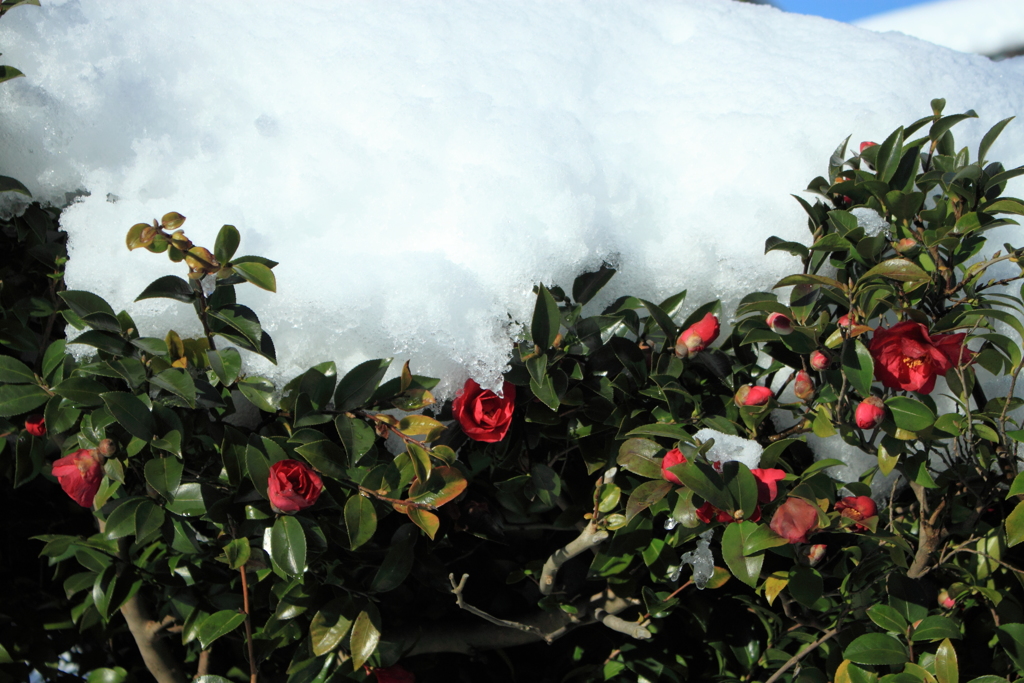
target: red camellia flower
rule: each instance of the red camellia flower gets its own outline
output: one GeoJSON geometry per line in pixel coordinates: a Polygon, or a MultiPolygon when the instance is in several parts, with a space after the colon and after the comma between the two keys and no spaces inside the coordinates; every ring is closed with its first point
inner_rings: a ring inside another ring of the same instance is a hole
{"type": "Polygon", "coordinates": [[[813,370],[818,371],[826,370],[831,363],[831,357],[822,351],[816,350],[810,355],[810,365],[813,370]]]}
{"type": "Polygon", "coordinates": [[[746,406],[761,406],[766,405],[773,396],[773,393],[769,387],[759,386],[743,385],[737,392],[734,398],[735,402],[739,405],[746,406]]]}
{"type": "MultiPolygon", "coordinates": [[[[704,524],[709,524],[715,521],[722,523],[730,523],[742,521],[734,517],[728,512],[720,509],[714,506],[709,502],[705,502],[701,507],[695,510],[696,515],[704,524]]],[[[761,517],[760,506],[756,506],[754,511],[749,519],[744,521],[750,521],[755,522],[760,521],[761,517]]]]}
{"type": "Polygon", "coordinates": [[[800,498],[790,497],[777,509],[769,526],[775,533],[784,538],[790,543],[808,543],[808,536],[818,529],[818,514],[815,506],[800,498]]]}
{"type": "Polygon", "coordinates": [[[292,514],[313,505],[320,496],[323,486],[321,478],[310,468],[300,461],[288,459],[273,464],[270,468],[268,484],[268,496],[272,506],[278,513],[292,514]]]}
{"type": "Polygon", "coordinates": [[[26,419],[24,426],[27,432],[33,436],[38,437],[42,437],[46,435],[45,418],[41,415],[35,414],[26,419]]]}
{"type": "Polygon", "coordinates": [[[872,429],[878,426],[884,419],[886,412],[883,401],[879,398],[874,396],[870,396],[862,401],[857,407],[855,413],[855,421],[858,427],[862,429],[872,429]]]}
{"type": "Polygon", "coordinates": [[[103,475],[102,461],[94,449],[81,449],[55,461],[52,466],[52,473],[58,480],[62,489],[76,502],[83,507],[91,507],[95,496],[100,486],[103,475]]]}
{"type": "Polygon", "coordinates": [[[396,664],[389,667],[373,669],[373,673],[376,677],[377,683],[415,683],[415,675],[402,667],[401,665],[396,664]]]}
{"type": "Polygon", "coordinates": [[[758,498],[758,504],[766,504],[774,500],[777,495],[777,482],[785,478],[786,474],[783,470],[774,468],[764,469],[759,468],[750,470],[757,480],[758,498]]]}
{"type": "Polygon", "coordinates": [[[670,467],[687,462],[687,460],[683,454],[677,447],[667,452],[663,459],[661,466],[663,478],[677,485],[682,485],[682,481],[673,473],[669,469],[670,467]]]}
{"type": "Polygon", "coordinates": [[[482,389],[478,383],[469,378],[453,402],[452,407],[453,414],[465,433],[473,440],[491,443],[501,441],[510,428],[513,414],[516,391],[514,384],[505,381],[502,388],[503,398],[491,391],[482,389]]]}
{"type": "Polygon", "coordinates": [[[768,315],[766,322],[770,329],[780,335],[789,335],[793,330],[792,320],[782,313],[774,312],[768,315]]]}
{"type": "Polygon", "coordinates": [[[819,563],[824,556],[827,548],[826,544],[815,544],[809,546],[803,556],[806,559],[808,566],[814,567],[819,563]]]}
{"type": "Polygon", "coordinates": [[[873,142],[869,141],[865,141],[860,144],[860,152],[863,153],[865,149],[873,146],[877,146],[878,143],[873,142]]]}
{"type": "Polygon", "coordinates": [[[966,333],[930,335],[924,324],[906,320],[887,330],[878,328],[869,344],[868,348],[874,360],[876,378],[889,388],[928,394],[933,390],[936,376],[943,375],[954,366],[967,364],[973,360],[973,353],[963,345],[966,333]]]}
{"type": "Polygon", "coordinates": [[[715,315],[709,312],[698,322],[690,326],[679,335],[675,349],[676,355],[683,358],[693,355],[705,349],[718,338],[720,330],[719,321],[715,315]]]}
{"type": "Polygon", "coordinates": [[[804,401],[810,399],[814,394],[815,389],[814,384],[809,375],[805,371],[801,370],[796,373],[794,385],[794,393],[796,397],[804,401]]]}
{"type": "MultiPolygon", "coordinates": [[[[858,522],[864,519],[876,516],[877,512],[877,507],[874,501],[868,496],[857,496],[855,497],[844,497],[835,503],[835,509],[841,512],[842,516],[858,522]]],[[[863,531],[869,528],[858,523],[854,525],[853,529],[863,531]]]]}

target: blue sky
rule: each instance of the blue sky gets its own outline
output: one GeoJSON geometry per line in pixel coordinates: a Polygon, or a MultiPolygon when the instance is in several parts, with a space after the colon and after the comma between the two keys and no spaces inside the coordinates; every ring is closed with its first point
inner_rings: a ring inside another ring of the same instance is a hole
{"type": "Polygon", "coordinates": [[[867,16],[923,3],[927,0],[774,0],[773,4],[787,11],[803,14],[817,15],[841,21],[850,22],[867,16]]]}

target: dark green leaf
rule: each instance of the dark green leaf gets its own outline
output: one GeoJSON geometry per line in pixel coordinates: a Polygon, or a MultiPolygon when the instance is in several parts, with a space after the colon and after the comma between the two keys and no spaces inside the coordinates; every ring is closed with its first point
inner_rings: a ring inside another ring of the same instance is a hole
{"type": "MultiPolygon", "coordinates": [[[[7,176],[0,176],[0,192],[4,192],[13,191],[31,197],[31,192],[22,183],[15,179],[7,176]]],[[[0,66],[0,82],[23,74],[12,67],[6,66],[0,66]],[[12,76],[7,77],[11,72],[17,72],[12,76]]]]}
{"type": "Polygon", "coordinates": [[[197,296],[187,281],[177,276],[169,275],[157,279],[145,288],[135,301],[156,298],[167,298],[186,303],[192,303],[197,296]]]}
{"type": "Polygon", "coordinates": [[[360,494],[356,494],[349,498],[344,507],[345,524],[350,544],[350,549],[354,550],[371,539],[377,528],[377,520],[372,501],[360,494]]]}
{"type": "Polygon", "coordinates": [[[674,487],[673,483],[663,480],[646,481],[637,486],[629,496],[626,507],[626,518],[627,522],[645,509],[656,503],[666,496],[674,487]]]}
{"type": "Polygon", "coordinates": [[[413,551],[418,534],[416,525],[411,524],[404,524],[394,533],[387,553],[371,584],[371,591],[381,593],[390,591],[398,587],[405,580],[412,568],[414,559],[413,551]]]}
{"type": "Polygon", "coordinates": [[[230,347],[218,350],[207,350],[206,353],[211,367],[223,386],[231,386],[237,379],[241,370],[241,354],[235,349],[230,347]]]}
{"type": "Polygon", "coordinates": [[[0,355],[0,383],[13,384],[26,384],[35,382],[35,375],[25,364],[10,356],[4,355],[0,355]]]}
{"type": "Polygon", "coordinates": [[[886,400],[885,404],[888,408],[897,427],[913,432],[918,432],[934,424],[936,416],[929,407],[919,401],[907,397],[895,396],[886,400]]]}
{"type": "Polygon", "coordinates": [[[860,281],[865,281],[872,278],[881,277],[904,282],[928,282],[931,278],[928,273],[913,262],[904,258],[892,258],[880,263],[869,270],[861,277],[860,281]]]}
{"type": "Polygon", "coordinates": [[[318,471],[331,478],[341,481],[347,480],[346,468],[349,466],[344,449],[329,440],[320,440],[296,447],[296,452],[318,471]]]}
{"type": "Polygon", "coordinates": [[[549,290],[541,283],[538,287],[537,300],[534,311],[531,326],[531,334],[534,344],[544,351],[551,347],[559,331],[559,312],[557,304],[549,290]]]}
{"type": "Polygon", "coordinates": [[[374,653],[380,640],[380,634],[379,626],[367,611],[361,611],[354,622],[350,639],[351,644],[352,664],[353,668],[357,670],[361,668],[369,657],[374,653]]]}
{"type": "Polygon", "coordinates": [[[722,556],[734,577],[753,588],[757,585],[760,570],[764,560],[764,555],[760,554],[749,556],[744,554],[744,546],[748,538],[756,531],[757,527],[755,523],[745,521],[727,524],[722,540],[722,556]]]}
{"type": "Polygon", "coordinates": [[[916,626],[911,636],[911,641],[931,641],[950,638],[959,639],[962,637],[960,630],[957,624],[953,619],[943,616],[934,615],[925,618],[916,626]]]}
{"type": "Polygon", "coordinates": [[[196,388],[191,376],[186,370],[175,368],[169,368],[150,378],[150,384],[170,392],[181,398],[191,407],[195,408],[196,396],[196,388]]]}
{"type": "Polygon", "coordinates": [[[197,636],[203,649],[209,648],[211,644],[219,638],[233,631],[245,621],[245,613],[234,610],[221,610],[205,618],[198,626],[197,636]]]}
{"type": "Polygon", "coordinates": [[[661,479],[662,475],[660,462],[654,458],[663,450],[657,443],[646,439],[632,438],[624,442],[620,447],[617,459],[617,464],[626,470],[650,479],[661,479]]]}
{"type": "Polygon", "coordinates": [[[890,606],[882,604],[876,604],[868,608],[866,612],[868,617],[877,625],[885,630],[901,634],[906,634],[909,625],[905,618],[890,606]]]}
{"type": "Polygon", "coordinates": [[[870,389],[873,380],[874,366],[874,361],[869,351],[860,339],[848,340],[842,356],[842,366],[843,372],[857,391],[864,397],[871,396],[870,389]]]}
{"type": "Polygon", "coordinates": [[[276,292],[276,278],[273,272],[265,265],[258,263],[237,263],[232,266],[233,270],[238,273],[249,282],[265,290],[272,292],[276,292]]]}
{"type": "Polygon", "coordinates": [[[598,272],[585,273],[577,277],[574,281],[572,289],[573,300],[580,304],[585,304],[590,301],[611,278],[615,274],[616,270],[608,267],[603,264],[598,272]]]}
{"type": "Polygon", "coordinates": [[[240,235],[238,230],[233,225],[223,225],[216,238],[214,252],[214,257],[220,264],[225,265],[229,263],[234,255],[240,243],[240,235]]]}
{"type": "Polygon", "coordinates": [[[983,137],[979,146],[978,159],[979,164],[984,165],[988,151],[994,142],[1008,123],[1016,117],[1010,117],[1000,121],[989,129],[989,130],[983,137]]]}
{"type": "Polygon", "coordinates": [[[307,546],[306,539],[302,524],[296,518],[288,516],[280,516],[273,525],[270,535],[270,550],[271,557],[277,566],[287,575],[296,577],[301,575],[305,571],[307,546]]]}
{"type": "Polygon", "coordinates": [[[339,411],[349,411],[361,407],[366,400],[373,394],[389,368],[392,358],[365,361],[356,366],[345,375],[338,384],[334,397],[335,409],[339,411]]]}
{"type": "Polygon", "coordinates": [[[183,464],[175,457],[156,457],[146,462],[144,470],[146,479],[152,488],[167,500],[173,500],[173,494],[179,487],[183,470],[183,464]]]}
{"type": "Polygon", "coordinates": [[[132,435],[146,442],[151,441],[154,434],[154,423],[152,415],[146,405],[138,397],[126,392],[108,392],[100,395],[107,408],[121,426],[132,435]]]}
{"type": "Polygon", "coordinates": [[[9,417],[25,413],[42,405],[50,398],[50,394],[40,387],[35,385],[18,385],[9,384],[0,386],[0,417],[9,417]]]}
{"type": "Polygon", "coordinates": [[[313,653],[319,657],[335,650],[351,627],[353,622],[352,617],[345,614],[349,611],[346,604],[339,600],[333,600],[317,612],[310,624],[309,633],[313,653]]]}
{"type": "Polygon", "coordinates": [[[874,633],[869,633],[856,638],[843,652],[844,657],[858,664],[873,665],[894,665],[903,664],[909,660],[906,649],[898,640],[886,634],[874,633]]]}

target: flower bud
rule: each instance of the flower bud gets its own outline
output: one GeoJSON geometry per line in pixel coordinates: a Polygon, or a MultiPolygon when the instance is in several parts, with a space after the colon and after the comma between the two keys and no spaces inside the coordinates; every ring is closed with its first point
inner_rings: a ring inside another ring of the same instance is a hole
{"type": "Polygon", "coordinates": [[[104,439],[99,442],[97,449],[98,453],[105,458],[112,457],[117,451],[117,446],[116,442],[110,439],[104,439]]]}
{"type": "Polygon", "coordinates": [[[43,437],[46,433],[45,420],[42,415],[34,414],[27,418],[24,425],[26,431],[33,436],[38,437],[43,437]]]}
{"type": "Polygon", "coordinates": [[[956,606],[956,602],[946,589],[940,589],[937,598],[938,604],[944,609],[948,610],[952,609],[956,606]]]}
{"type": "Polygon", "coordinates": [[[794,385],[794,394],[801,400],[806,401],[813,397],[815,390],[814,384],[809,375],[805,371],[801,370],[796,373],[794,385]]]}
{"type": "Polygon", "coordinates": [[[734,397],[736,404],[742,406],[761,406],[766,405],[773,396],[773,392],[768,387],[753,385],[742,385],[734,397]]]}
{"type": "Polygon", "coordinates": [[[669,470],[669,468],[687,462],[687,460],[679,448],[675,448],[666,453],[661,464],[662,475],[664,479],[677,485],[682,485],[683,483],[676,475],[669,470]]]}
{"type": "Polygon", "coordinates": [[[774,312],[769,314],[766,321],[770,329],[780,335],[788,335],[793,332],[793,327],[791,319],[782,313],[774,312]]]}
{"type": "Polygon", "coordinates": [[[829,367],[831,363],[831,359],[830,355],[817,349],[811,354],[809,363],[812,369],[818,371],[822,371],[829,367]]]}
{"type": "Polygon", "coordinates": [[[775,533],[784,538],[791,544],[808,542],[808,536],[818,530],[818,512],[815,506],[800,498],[790,497],[776,510],[769,526],[775,533]]]}
{"type": "Polygon", "coordinates": [[[920,246],[919,242],[912,238],[904,238],[897,241],[894,246],[895,251],[903,255],[911,255],[915,253],[919,250],[920,246]]]}
{"type": "MultiPolygon", "coordinates": [[[[874,501],[868,496],[843,497],[835,503],[835,509],[841,512],[842,516],[857,522],[877,515],[877,507],[874,501]]],[[[869,528],[858,523],[854,525],[854,529],[863,531],[869,528]]]]}
{"type": "Polygon", "coordinates": [[[709,345],[717,339],[720,331],[719,321],[715,315],[709,312],[698,322],[690,326],[679,335],[675,349],[676,355],[682,358],[686,358],[706,349],[709,345]]]}
{"type": "Polygon", "coordinates": [[[857,407],[855,413],[855,422],[860,429],[872,429],[876,427],[884,420],[886,412],[884,404],[881,399],[875,396],[870,396],[862,401],[857,407]]]}
{"type": "Polygon", "coordinates": [[[868,147],[877,146],[878,143],[869,141],[865,141],[860,144],[859,150],[862,154],[868,147]]]}
{"type": "Polygon", "coordinates": [[[804,558],[807,562],[808,566],[813,567],[817,565],[821,560],[824,557],[827,546],[824,544],[813,544],[807,548],[804,558]]]}
{"type": "Polygon", "coordinates": [[[851,319],[849,314],[844,314],[838,319],[837,323],[839,327],[848,329],[852,327],[854,323],[851,319]]]}

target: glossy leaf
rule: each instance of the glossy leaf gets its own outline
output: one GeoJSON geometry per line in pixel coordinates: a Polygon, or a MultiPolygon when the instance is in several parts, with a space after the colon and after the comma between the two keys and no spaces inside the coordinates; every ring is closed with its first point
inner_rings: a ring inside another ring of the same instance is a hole
{"type": "Polygon", "coordinates": [[[432,512],[418,508],[409,508],[407,514],[411,521],[425,533],[433,541],[440,527],[440,522],[438,516],[432,512]]]}
{"type": "Polygon", "coordinates": [[[895,665],[902,664],[908,661],[908,655],[905,647],[896,639],[886,634],[870,633],[858,637],[845,648],[843,656],[855,663],[869,665],[895,665]]]}
{"type": "Polygon", "coordinates": [[[0,355],[0,383],[9,384],[26,384],[35,382],[35,375],[24,363],[10,356],[4,355],[0,355]]]}
{"type": "Polygon", "coordinates": [[[300,455],[315,469],[327,476],[340,481],[348,480],[346,471],[348,460],[343,449],[329,440],[320,440],[298,446],[295,450],[300,455]]]}
{"type": "Polygon", "coordinates": [[[672,483],[664,480],[646,481],[637,486],[629,496],[626,506],[626,516],[627,522],[641,512],[662,499],[675,487],[672,483]]]}
{"type": "Polygon", "coordinates": [[[874,362],[870,353],[867,348],[860,339],[846,341],[846,347],[842,356],[842,368],[845,375],[856,390],[864,397],[870,396],[870,389],[874,374],[874,362]]]}
{"type": "Polygon", "coordinates": [[[531,325],[531,336],[535,344],[543,351],[551,347],[559,331],[559,314],[558,307],[551,292],[541,283],[538,287],[537,299],[531,325]]]}
{"type": "Polygon", "coordinates": [[[288,516],[280,516],[273,525],[270,536],[270,555],[278,567],[289,576],[299,576],[305,571],[307,548],[306,539],[302,524],[296,518],[288,516]]]}
{"type": "Polygon", "coordinates": [[[334,397],[335,409],[339,411],[348,411],[360,407],[374,392],[389,368],[392,358],[365,361],[356,366],[343,377],[337,386],[334,397]]]}
{"type": "Polygon", "coordinates": [[[902,634],[906,633],[909,626],[908,622],[894,609],[888,605],[876,604],[868,608],[866,612],[868,616],[873,622],[884,630],[902,634]]]}
{"type": "Polygon", "coordinates": [[[36,385],[21,385],[5,384],[0,387],[0,417],[9,417],[28,412],[46,403],[50,396],[45,390],[36,385]]]}
{"type": "Polygon", "coordinates": [[[354,619],[345,613],[349,611],[341,600],[333,600],[317,612],[310,623],[309,634],[313,653],[319,657],[335,650],[352,627],[354,619]]]}
{"type": "Polygon", "coordinates": [[[272,292],[276,292],[276,278],[273,272],[265,265],[258,263],[237,263],[232,265],[232,269],[239,274],[249,282],[265,290],[272,292]]]}
{"type": "Polygon", "coordinates": [[[215,259],[221,264],[228,264],[234,255],[240,243],[240,236],[239,232],[235,226],[229,225],[223,225],[219,231],[215,241],[214,252],[215,259]]]}
{"type": "Polygon", "coordinates": [[[939,683],[959,683],[959,675],[957,658],[956,653],[949,639],[945,638],[937,649],[935,656],[935,675],[939,683]]]}
{"type": "Polygon", "coordinates": [[[1018,503],[1007,517],[1005,521],[1006,538],[1007,546],[1012,547],[1017,545],[1024,541],[1024,502],[1018,503]]]}
{"type": "Polygon", "coordinates": [[[134,301],[157,298],[167,298],[186,303],[193,303],[197,296],[188,282],[180,277],[172,275],[167,275],[156,280],[149,284],[134,301]]]}
{"type": "Polygon", "coordinates": [[[235,349],[230,347],[218,350],[210,349],[205,352],[211,368],[217,376],[223,386],[231,386],[238,378],[241,368],[241,354],[235,349]]]}
{"type": "Polygon", "coordinates": [[[180,485],[183,468],[181,461],[173,457],[155,457],[146,462],[144,469],[146,480],[153,489],[167,500],[173,500],[173,494],[180,485]]]}
{"type": "Polygon", "coordinates": [[[371,583],[371,591],[378,593],[384,593],[395,589],[405,580],[412,568],[414,559],[413,551],[418,533],[417,527],[412,524],[404,524],[394,533],[387,553],[371,583]]]}
{"type": "Polygon", "coordinates": [[[353,624],[350,641],[351,645],[352,665],[357,671],[375,651],[380,640],[380,634],[379,626],[367,611],[361,611],[353,624]]]}
{"type": "Polygon", "coordinates": [[[210,647],[213,642],[237,628],[245,621],[245,614],[235,610],[222,610],[212,614],[204,619],[197,629],[197,636],[201,647],[205,649],[210,647]]]}
{"type": "Polygon", "coordinates": [[[664,450],[656,443],[647,439],[633,438],[625,441],[620,447],[616,462],[626,470],[649,479],[661,479],[662,475],[660,462],[655,457],[658,453],[664,450]]]}
{"type": "Polygon", "coordinates": [[[603,264],[597,272],[585,273],[577,277],[574,281],[572,288],[572,294],[573,300],[580,304],[587,304],[613,276],[617,271],[603,264]]]}
{"type": "Polygon", "coordinates": [[[942,639],[958,639],[962,637],[959,628],[954,620],[948,617],[936,615],[932,615],[922,620],[915,628],[911,636],[911,641],[932,641],[942,639]]]}
{"type": "Polygon", "coordinates": [[[935,415],[930,408],[921,402],[908,397],[896,396],[886,400],[885,404],[889,410],[897,427],[913,432],[923,430],[935,423],[935,415]]]}
{"type": "Polygon", "coordinates": [[[373,504],[369,499],[359,494],[350,497],[346,503],[344,509],[345,525],[349,540],[349,546],[352,551],[356,549],[371,539],[377,528],[377,519],[373,504]]]}
{"type": "Polygon", "coordinates": [[[743,550],[747,540],[757,529],[757,524],[750,522],[740,522],[727,524],[722,539],[722,555],[733,576],[754,589],[759,581],[759,573],[764,560],[764,554],[746,555],[743,550]]]}
{"type": "Polygon", "coordinates": [[[195,408],[196,398],[196,387],[189,373],[183,369],[169,368],[150,378],[150,384],[170,392],[182,399],[191,407],[195,408]]]}
{"type": "Polygon", "coordinates": [[[108,392],[100,395],[107,408],[121,426],[132,435],[144,441],[150,441],[154,434],[154,423],[152,415],[146,405],[135,395],[125,392],[108,392]]]}

